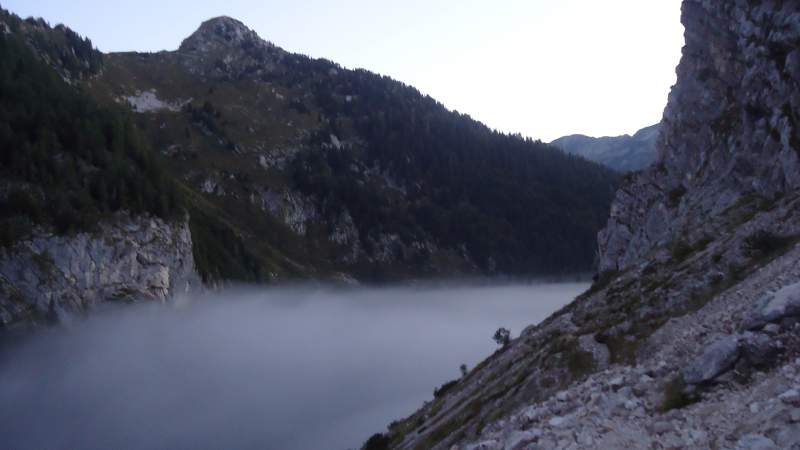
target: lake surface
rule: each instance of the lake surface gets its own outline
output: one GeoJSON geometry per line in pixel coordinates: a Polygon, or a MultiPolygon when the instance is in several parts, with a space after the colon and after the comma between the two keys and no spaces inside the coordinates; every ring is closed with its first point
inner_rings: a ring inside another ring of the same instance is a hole
{"type": "Polygon", "coordinates": [[[0,447],[12,449],[260,449],[293,450],[358,448],[372,433],[384,431],[390,421],[407,416],[432,397],[433,388],[458,376],[461,363],[473,367],[497,348],[491,338],[498,327],[508,327],[516,337],[525,326],[541,321],[588,287],[585,283],[529,284],[531,285],[346,289],[315,287],[236,289],[210,295],[183,307],[144,304],[96,315],[67,329],[47,330],[0,352],[0,447]]]}

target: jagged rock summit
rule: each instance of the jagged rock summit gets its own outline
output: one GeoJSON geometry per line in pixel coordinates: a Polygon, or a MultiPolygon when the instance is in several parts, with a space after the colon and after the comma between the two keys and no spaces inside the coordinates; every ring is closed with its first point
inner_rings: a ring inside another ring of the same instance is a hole
{"type": "Polygon", "coordinates": [[[204,21],[198,29],[183,41],[176,54],[181,59],[184,66],[190,73],[217,80],[235,81],[248,78],[262,81],[279,71],[286,70],[281,64],[288,54],[271,43],[263,39],[254,31],[238,20],[225,16],[221,16],[204,21]]]}
{"type": "Polygon", "coordinates": [[[193,52],[198,51],[202,52],[220,48],[228,48],[256,46],[272,46],[264,40],[254,31],[238,20],[227,16],[220,16],[208,20],[202,23],[196,31],[182,42],[179,51],[186,52],[193,52]]]}

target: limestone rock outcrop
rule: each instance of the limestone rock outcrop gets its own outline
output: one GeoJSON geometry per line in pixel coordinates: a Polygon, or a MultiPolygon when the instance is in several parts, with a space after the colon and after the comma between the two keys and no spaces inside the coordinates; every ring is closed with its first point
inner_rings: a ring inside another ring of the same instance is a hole
{"type": "Polygon", "coordinates": [[[32,237],[0,251],[0,327],[22,322],[63,320],[73,314],[90,309],[105,301],[133,301],[141,299],[164,300],[200,287],[201,283],[195,271],[191,235],[187,222],[170,223],[159,219],[121,214],[99,226],[96,232],[61,236],[39,231],[32,237]]]}

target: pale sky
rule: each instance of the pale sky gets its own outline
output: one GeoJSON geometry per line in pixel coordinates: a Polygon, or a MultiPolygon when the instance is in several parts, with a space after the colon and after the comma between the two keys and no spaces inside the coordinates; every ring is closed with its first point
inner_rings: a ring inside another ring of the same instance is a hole
{"type": "Polygon", "coordinates": [[[495,129],[549,141],[563,135],[577,133],[598,136],[630,133],[660,121],[683,45],[683,28],[680,22],[680,0],[408,0],[403,2],[374,0],[144,0],[124,2],[109,0],[4,0],[1,6],[21,16],[41,16],[52,24],[64,23],[91,40],[103,52],[130,50],[145,51],[173,50],[206,19],[225,14],[243,21],[263,38],[289,51],[327,58],[352,69],[360,67],[398,79],[441,101],[447,107],[468,114],[495,129]]]}

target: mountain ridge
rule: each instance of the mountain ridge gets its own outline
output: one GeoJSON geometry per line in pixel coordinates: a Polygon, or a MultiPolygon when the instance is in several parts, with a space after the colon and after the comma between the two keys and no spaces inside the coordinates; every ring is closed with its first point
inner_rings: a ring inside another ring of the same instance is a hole
{"type": "MultiPolygon", "coordinates": [[[[326,60],[316,60],[287,52],[272,44],[268,44],[240,22],[223,18],[207,21],[188,39],[189,43],[174,53],[159,56],[163,58],[172,57],[192,74],[210,82],[247,82],[272,84],[273,96],[279,101],[287,100],[294,119],[282,124],[270,119],[269,126],[280,126],[287,135],[294,133],[298,121],[305,121],[300,127],[320,130],[320,136],[312,137],[313,145],[330,146],[337,149],[344,148],[353,152],[365,152],[383,178],[388,188],[405,196],[415,195],[398,179],[402,174],[395,173],[409,170],[420,173],[414,166],[423,163],[418,159],[429,158],[419,153],[407,153],[404,160],[386,153],[385,147],[398,146],[398,151],[422,145],[433,145],[433,152],[438,143],[401,137],[406,143],[388,141],[391,133],[411,133],[415,129],[392,131],[393,125],[404,127],[402,115],[408,114],[412,117],[432,114],[445,120],[459,120],[470,124],[465,127],[485,136],[478,139],[496,139],[496,146],[518,145],[500,134],[491,134],[485,126],[465,116],[459,116],[444,109],[442,105],[407,85],[363,70],[348,70],[326,60]],[[364,89],[370,89],[376,95],[374,99],[365,98],[364,89]],[[313,125],[308,120],[309,110],[318,123],[313,125]],[[390,106],[400,112],[388,113],[390,106]],[[198,55],[194,50],[201,47],[203,51],[198,55]],[[298,89],[303,93],[289,92],[298,89]]],[[[260,160],[270,164],[275,151],[258,151],[260,160]]],[[[289,146],[308,146],[309,137],[298,136],[289,146]]],[[[535,153],[550,153],[546,159],[560,158],[541,145],[535,153]]],[[[316,187],[308,186],[304,195],[323,195],[316,187]]],[[[228,142],[248,154],[245,142],[228,142]]],[[[429,130],[432,124],[418,121],[414,126],[429,130]]],[[[280,159],[297,157],[279,149],[280,159]]],[[[520,147],[539,145],[531,141],[520,141],[520,147]]],[[[486,153],[498,153],[487,146],[486,153]]],[[[360,218],[354,217],[354,223],[358,224],[360,218]]],[[[367,166],[359,170],[372,171],[367,166]]],[[[287,210],[289,217],[295,214],[287,210]]],[[[263,147],[271,145],[258,143],[263,147]]],[[[119,56],[111,55],[112,60],[119,56]]]]}
{"type": "Polygon", "coordinates": [[[660,123],[642,129],[631,135],[594,137],[578,134],[564,136],[549,143],[569,153],[579,155],[592,161],[600,163],[620,172],[625,172],[642,170],[655,162],[657,156],[656,143],[660,129],[660,123]]]}
{"type": "MultiPolygon", "coordinates": [[[[75,161],[78,169],[63,179],[80,187],[82,170],[100,178],[95,187],[81,187],[68,202],[81,207],[64,229],[51,230],[55,220],[13,197],[5,200],[3,224],[22,223],[5,242],[9,249],[20,248],[39,236],[88,235],[102,238],[103,227],[93,228],[95,208],[124,191],[132,203],[114,201],[98,209],[101,223],[117,213],[151,214],[168,211],[175,227],[189,226],[193,268],[208,285],[232,281],[265,282],[312,279],[376,282],[436,277],[555,275],[591,271],[596,247],[594,236],[602,225],[619,178],[612,172],[536,141],[495,132],[466,115],[454,112],[410,86],[365,70],[349,70],[329,61],[287,52],[265,41],[239,21],[225,17],[206,20],[174,52],[101,54],[90,43],[65,27],[52,28],[42,20],[18,18],[4,11],[0,18],[10,32],[3,39],[24,43],[41,64],[57,71],[69,95],[118,115],[123,126],[68,133],[49,145],[58,151],[84,139],[92,143],[93,159],[75,161]],[[109,176],[114,166],[105,166],[115,134],[129,138],[134,165],[141,164],[170,189],[153,189],[126,177],[109,176]]],[[[91,308],[107,295],[89,295],[85,303],[38,298],[27,290],[27,295],[9,302],[10,322],[42,319],[52,304],[61,315],[91,308]]],[[[82,262],[65,259],[41,278],[68,276],[63,266],[82,262]]],[[[148,291],[150,283],[134,278],[123,289],[131,292],[148,291]]],[[[29,169],[21,166],[21,172],[4,174],[6,182],[15,186],[29,169]]],[[[46,192],[33,205],[49,202],[55,194],[46,192]]],[[[92,277],[110,279],[96,266],[92,277]]],[[[131,297],[118,285],[120,297],[131,297]]]]}

